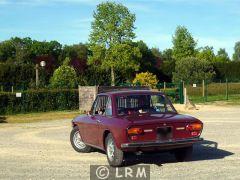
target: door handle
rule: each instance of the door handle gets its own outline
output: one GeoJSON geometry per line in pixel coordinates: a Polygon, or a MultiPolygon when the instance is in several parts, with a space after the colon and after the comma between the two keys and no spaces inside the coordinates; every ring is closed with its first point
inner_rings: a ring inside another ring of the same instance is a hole
{"type": "Polygon", "coordinates": [[[99,123],[101,122],[99,119],[95,120],[99,123]]]}

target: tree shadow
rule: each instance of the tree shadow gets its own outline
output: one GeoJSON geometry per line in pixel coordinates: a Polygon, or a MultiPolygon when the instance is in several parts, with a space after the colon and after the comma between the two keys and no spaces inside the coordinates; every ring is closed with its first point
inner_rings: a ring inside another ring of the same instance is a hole
{"type": "MultiPolygon", "coordinates": [[[[211,160],[217,159],[221,159],[227,156],[233,155],[234,153],[221,149],[218,149],[218,143],[213,141],[204,140],[204,141],[194,144],[193,152],[191,161],[211,160]]],[[[154,164],[158,166],[161,166],[166,163],[175,163],[177,162],[175,158],[174,154],[173,154],[166,152],[164,153],[150,153],[138,155],[132,154],[127,157],[126,160],[125,166],[130,166],[142,163],[147,164],[154,164]]]]}
{"type": "Polygon", "coordinates": [[[1,116],[0,117],[0,123],[7,123],[6,118],[7,117],[1,116]]]}

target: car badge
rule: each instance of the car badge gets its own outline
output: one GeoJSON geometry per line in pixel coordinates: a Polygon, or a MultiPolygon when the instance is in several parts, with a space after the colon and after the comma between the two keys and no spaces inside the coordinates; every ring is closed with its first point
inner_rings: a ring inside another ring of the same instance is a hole
{"type": "Polygon", "coordinates": [[[165,126],[166,126],[166,123],[162,124],[165,126]]]}

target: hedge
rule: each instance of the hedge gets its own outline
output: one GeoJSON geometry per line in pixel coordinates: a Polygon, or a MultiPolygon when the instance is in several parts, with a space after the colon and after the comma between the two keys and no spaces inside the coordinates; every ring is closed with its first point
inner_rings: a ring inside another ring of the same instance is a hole
{"type": "Polygon", "coordinates": [[[77,109],[79,104],[78,96],[78,92],[77,88],[72,90],[33,90],[23,91],[21,97],[16,97],[16,93],[0,92],[0,115],[13,114],[19,113],[36,112],[42,112],[58,110],[72,110],[77,109]]]}

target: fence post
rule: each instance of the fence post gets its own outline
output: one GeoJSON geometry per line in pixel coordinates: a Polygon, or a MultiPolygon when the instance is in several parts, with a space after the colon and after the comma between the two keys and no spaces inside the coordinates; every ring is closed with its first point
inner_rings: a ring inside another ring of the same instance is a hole
{"type": "Polygon", "coordinates": [[[184,84],[182,80],[179,85],[179,98],[180,104],[183,104],[184,102],[184,91],[183,93],[184,89],[184,84]]]}
{"type": "Polygon", "coordinates": [[[202,80],[202,97],[205,97],[205,82],[206,81],[202,80]]]}
{"type": "Polygon", "coordinates": [[[229,96],[228,93],[228,87],[229,89],[228,84],[228,79],[226,77],[226,99],[227,101],[229,97],[227,96],[229,96]]]}
{"type": "Polygon", "coordinates": [[[205,95],[204,98],[205,96],[204,100],[205,98],[205,102],[207,102],[208,90],[208,85],[206,81],[205,84],[205,95]]]}
{"type": "Polygon", "coordinates": [[[164,82],[164,91],[165,93],[166,86],[166,82],[164,82]]]}

